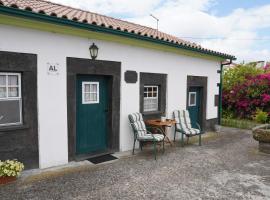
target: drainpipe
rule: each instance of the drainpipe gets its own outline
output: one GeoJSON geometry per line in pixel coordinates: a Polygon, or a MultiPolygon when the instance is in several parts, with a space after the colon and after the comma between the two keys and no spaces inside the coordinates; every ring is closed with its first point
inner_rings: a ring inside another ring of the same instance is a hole
{"type": "Polygon", "coordinates": [[[231,58],[229,62],[223,63],[221,62],[220,70],[218,70],[218,73],[220,73],[220,77],[219,90],[219,97],[218,101],[219,99],[218,108],[218,124],[221,125],[222,109],[222,88],[223,84],[222,86],[223,78],[223,67],[226,65],[230,65],[232,63],[232,59],[231,58]]]}

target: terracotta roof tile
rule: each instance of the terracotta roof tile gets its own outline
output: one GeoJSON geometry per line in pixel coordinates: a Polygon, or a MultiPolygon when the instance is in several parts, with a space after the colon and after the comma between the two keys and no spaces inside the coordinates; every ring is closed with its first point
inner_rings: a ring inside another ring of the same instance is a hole
{"type": "Polygon", "coordinates": [[[51,2],[43,0],[0,0],[0,5],[5,5],[3,6],[17,8],[23,10],[27,10],[36,13],[40,13],[61,18],[66,18],[66,19],[80,22],[84,23],[93,24],[104,27],[123,31],[151,38],[168,42],[176,44],[183,46],[190,47],[207,52],[211,52],[215,54],[227,57],[234,58],[234,56],[218,52],[203,48],[199,45],[195,43],[189,42],[176,37],[156,30],[152,28],[121,20],[90,12],[51,2]]]}

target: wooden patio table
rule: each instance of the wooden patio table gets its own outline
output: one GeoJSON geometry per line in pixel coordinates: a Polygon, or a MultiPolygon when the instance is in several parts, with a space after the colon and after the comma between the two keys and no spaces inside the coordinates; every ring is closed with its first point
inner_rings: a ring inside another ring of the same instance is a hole
{"type": "Polygon", "coordinates": [[[159,119],[153,119],[151,120],[146,120],[145,123],[146,125],[154,127],[159,127],[163,131],[165,138],[170,145],[172,146],[173,144],[170,140],[168,136],[167,137],[166,127],[170,127],[176,124],[176,121],[171,119],[165,119],[167,120],[163,122],[159,119]]]}

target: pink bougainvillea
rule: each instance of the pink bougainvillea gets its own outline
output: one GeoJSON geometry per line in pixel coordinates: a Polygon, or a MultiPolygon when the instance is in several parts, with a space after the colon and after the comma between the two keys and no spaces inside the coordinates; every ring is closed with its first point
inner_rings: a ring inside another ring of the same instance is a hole
{"type": "Polygon", "coordinates": [[[268,94],[264,94],[260,95],[262,96],[262,101],[265,103],[269,103],[270,101],[270,95],[268,94]]]}
{"type": "MultiPolygon", "coordinates": [[[[231,110],[237,117],[246,118],[252,118],[252,117],[256,111],[256,109],[260,109],[270,113],[270,72],[258,75],[252,77],[252,76],[247,77],[243,83],[236,85],[229,91],[223,90],[223,94],[222,98],[223,104],[224,109],[231,110]]],[[[268,68],[268,66],[264,68],[268,68]]]]}

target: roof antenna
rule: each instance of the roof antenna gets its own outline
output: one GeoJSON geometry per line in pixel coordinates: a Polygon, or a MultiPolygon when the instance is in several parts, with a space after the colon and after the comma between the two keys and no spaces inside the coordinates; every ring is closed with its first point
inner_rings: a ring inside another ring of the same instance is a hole
{"type": "Polygon", "coordinates": [[[154,18],[157,22],[157,28],[156,28],[158,32],[159,26],[159,19],[152,14],[149,15],[154,18]]]}

